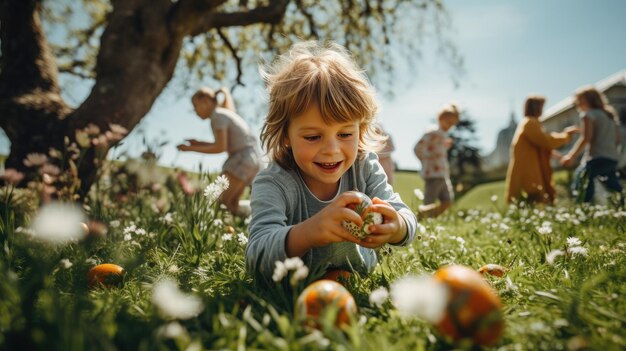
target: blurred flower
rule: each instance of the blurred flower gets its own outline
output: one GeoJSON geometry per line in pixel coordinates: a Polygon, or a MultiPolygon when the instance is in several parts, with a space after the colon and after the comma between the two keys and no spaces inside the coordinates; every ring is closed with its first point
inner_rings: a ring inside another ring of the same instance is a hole
{"type": "Polygon", "coordinates": [[[174,321],[164,325],[158,328],[157,333],[158,336],[168,339],[176,339],[180,337],[186,338],[188,335],[187,330],[178,322],[174,321]]]}
{"type": "Polygon", "coordinates": [[[222,238],[223,241],[229,241],[233,239],[233,234],[229,233],[227,233],[223,235],[222,238]]]}
{"type": "Polygon", "coordinates": [[[44,241],[55,243],[61,243],[82,238],[85,234],[81,224],[87,220],[79,207],[75,205],[54,202],[42,206],[35,216],[31,224],[33,232],[33,236],[44,241]]]}
{"type": "Polygon", "coordinates": [[[248,238],[241,232],[237,234],[237,239],[241,245],[246,245],[248,242],[248,238]]]}
{"type": "Polygon", "coordinates": [[[76,130],[75,135],[75,139],[78,145],[83,148],[90,146],[91,141],[89,135],[83,130],[76,130]]]}
{"type": "Polygon", "coordinates": [[[65,258],[63,259],[61,259],[60,262],[61,266],[65,269],[69,269],[73,264],[69,259],[65,258]]]}
{"type": "Polygon", "coordinates": [[[567,240],[567,246],[570,247],[579,246],[582,244],[580,240],[578,238],[574,237],[568,237],[567,240]]]}
{"type": "Polygon", "coordinates": [[[550,222],[546,221],[544,221],[541,226],[542,227],[537,227],[537,232],[540,234],[546,235],[552,233],[552,225],[550,222]]]}
{"type": "Polygon", "coordinates": [[[30,167],[34,167],[42,165],[48,161],[47,157],[45,154],[37,153],[29,153],[26,158],[23,162],[25,166],[30,167]]]}
{"type": "Polygon", "coordinates": [[[223,192],[229,187],[229,182],[225,175],[220,175],[215,181],[207,186],[204,191],[204,196],[208,198],[211,203],[215,202],[223,192]]]}
{"type": "Polygon", "coordinates": [[[290,280],[290,285],[294,286],[300,281],[304,279],[308,276],[309,272],[309,270],[307,266],[303,265],[295,269],[295,271],[290,280]]]}
{"type": "Polygon", "coordinates": [[[422,276],[418,277],[412,276],[400,279],[392,284],[390,292],[392,303],[401,314],[407,316],[415,316],[431,323],[437,323],[443,318],[448,298],[448,291],[446,287],[429,276],[422,276]]]}
{"type": "Polygon", "coordinates": [[[498,200],[498,196],[496,195],[492,195],[490,198],[490,199],[492,202],[496,202],[498,200]]]}
{"type": "Polygon", "coordinates": [[[288,271],[285,265],[282,261],[276,261],[275,263],[275,267],[272,278],[275,282],[279,282],[280,281],[287,275],[288,271]]]}
{"type": "Polygon", "coordinates": [[[40,174],[48,175],[54,177],[58,176],[61,172],[60,168],[54,165],[45,162],[39,170],[40,174]]]}
{"type": "Polygon", "coordinates": [[[276,282],[280,281],[288,275],[289,271],[293,271],[294,273],[290,280],[290,284],[294,286],[300,281],[307,277],[309,273],[309,269],[303,262],[300,257],[294,257],[292,258],[287,258],[284,262],[278,261],[275,262],[275,269],[273,273],[272,279],[276,282]]]}
{"type": "Polygon", "coordinates": [[[128,130],[120,125],[118,124],[109,124],[110,131],[113,133],[120,135],[124,135],[128,134],[128,130]]]}
{"type": "Polygon", "coordinates": [[[162,316],[168,319],[188,319],[196,316],[202,311],[204,307],[200,298],[180,291],[176,283],[169,279],[165,279],[156,283],[153,288],[152,295],[152,301],[162,316]]]}
{"type": "Polygon", "coordinates": [[[416,188],[415,190],[414,188],[414,194],[419,200],[423,200],[424,199],[424,195],[422,191],[420,189],[416,188]]]}
{"type": "Polygon", "coordinates": [[[109,222],[109,226],[112,228],[118,228],[120,225],[120,221],[118,220],[113,220],[109,222]]]}
{"type": "Polygon", "coordinates": [[[546,255],[546,262],[551,265],[555,263],[554,262],[557,257],[565,254],[565,252],[561,250],[556,249],[551,251],[546,255]]]}
{"type": "Polygon", "coordinates": [[[13,168],[9,168],[4,171],[4,172],[0,177],[3,180],[8,184],[16,185],[22,181],[24,177],[24,173],[20,172],[13,168]]]}
{"type": "Polygon", "coordinates": [[[583,247],[577,246],[575,247],[571,247],[567,249],[567,252],[573,255],[587,256],[588,254],[588,249],[583,247]]]}
{"type": "Polygon", "coordinates": [[[389,297],[389,291],[384,287],[379,287],[371,292],[369,298],[370,303],[380,308],[386,302],[389,297]]]}
{"type": "Polygon", "coordinates": [[[188,178],[186,172],[182,171],[179,171],[177,175],[177,180],[183,191],[186,195],[193,195],[197,190],[191,183],[188,178]]]}

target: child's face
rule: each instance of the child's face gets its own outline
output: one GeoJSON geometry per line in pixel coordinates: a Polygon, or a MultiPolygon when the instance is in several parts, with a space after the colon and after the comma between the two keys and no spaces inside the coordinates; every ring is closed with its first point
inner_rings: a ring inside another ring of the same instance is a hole
{"type": "Polygon", "coordinates": [[[215,102],[210,99],[205,97],[206,98],[199,98],[192,101],[196,114],[203,119],[209,118],[214,111],[216,107],[215,102]]]}
{"type": "Polygon", "coordinates": [[[439,124],[441,129],[445,131],[447,131],[457,124],[459,123],[459,117],[455,115],[449,114],[443,116],[439,120],[439,124]]]}
{"type": "Polygon", "coordinates": [[[588,109],[589,111],[589,105],[586,100],[586,99],[581,96],[575,99],[575,104],[577,108],[581,111],[586,112],[588,109]]]}
{"type": "Polygon", "coordinates": [[[318,198],[322,199],[331,193],[333,196],[341,176],[352,166],[357,157],[359,140],[359,122],[338,123],[326,124],[323,120],[317,104],[313,104],[301,114],[291,119],[286,143],[291,147],[295,161],[307,186],[318,198]]]}

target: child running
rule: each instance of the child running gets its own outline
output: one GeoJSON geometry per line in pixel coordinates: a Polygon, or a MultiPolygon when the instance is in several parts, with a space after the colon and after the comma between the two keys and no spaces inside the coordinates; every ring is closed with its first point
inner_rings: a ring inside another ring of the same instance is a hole
{"type": "Polygon", "coordinates": [[[385,244],[406,245],[414,239],[417,222],[416,217],[387,182],[385,174],[375,153],[382,145],[384,138],[374,129],[374,118],[377,108],[374,92],[362,70],[358,68],[344,48],[336,44],[322,45],[312,40],[294,45],[288,53],[279,57],[274,66],[263,74],[269,94],[269,110],[261,135],[261,141],[271,158],[270,166],[258,174],[253,183],[251,199],[252,216],[249,226],[250,237],[246,251],[247,268],[251,272],[260,272],[267,280],[271,278],[276,261],[283,261],[289,257],[301,257],[310,270],[335,270],[356,271],[362,274],[370,273],[378,262],[375,250],[385,244]],[[370,225],[371,234],[361,241],[342,226],[342,221],[349,220],[360,226],[363,222],[359,215],[346,206],[360,203],[360,197],[352,190],[358,190],[373,198],[373,210],[383,215],[383,224],[370,225]]]}

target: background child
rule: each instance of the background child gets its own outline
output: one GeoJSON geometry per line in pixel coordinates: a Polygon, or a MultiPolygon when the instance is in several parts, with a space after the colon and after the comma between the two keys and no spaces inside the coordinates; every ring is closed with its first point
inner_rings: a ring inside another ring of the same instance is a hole
{"type": "Polygon", "coordinates": [[[619,157],[618,146],[620,144],[619,123],[613,110],[606,105],[604,96],[591,86],[580,88],[575,94],[575,103],[580,112],[581,124],[581,136],[569,152],[561,158],[561,163],[567,167],[572,166],[580,153],[584,148],[584,153],[580,167],[576,171],[574,190],[578,189],[582,179],[583,170],[587,175],[587,186],[582,197],[583,202],[591,202],[593,198],[596,178],[611,191],[620,193],[620,199],[623,205],[622,187],[618,181],[616,168],[619,157]]]}
{"type": "Polygon", "coordinates": [[[269,110],[261,136],[262,143],[269,153],[272,161],[266,169],[260,172],[253,183],[251,201],[252,215],[249,227],[250,236],[246,252],[247,269],[252,272],[259,272],[267,279],[271,278],[276,262],[290,257],[300,256],[312,272],[318,269],[339,269],[370,273],[378,261],[374,249],[386,244],[405,245],[414,239],[417,222],[414,215],[388,183],[375,154],[371,152],[385,138],[376,134],[372,124],[377,107],[373,90],[362,72],[351,59],[344,48],[336,44],[321,45],[315,42],[304,42],[294,45],[288,53],[280,57],[274,67],[264,74],[269,94],[269,110]],[[384,223],[370,226],[372,234],[362,240],[355,239],[341,224],[344,219],[363,225],[361,217],[345,206],[359,203],[360,199],[355,193],[347,190],[359,190],[374,199],[373,209],[383,215],[384,223]]]}
{"type": "Polygon", "coordinates": [[[420,217],[436,217],[450,207],[454,198],[454,194],[450,178],[449,164],[447,155],[448,151],[452,145],[452,140],[448,135],[448,130],[460,122],[459,112],[458,107],[454,104],[446,104],[438,114],[438,129],[430,131],[423,135],[416,145],[414,151],[422,165],[421,173],[425,183],[424,205],[420,207],[420,217]],[[435,200],[439,200],[438,205],[435,200]]]}
{"type": "Polygon", "coordinates": [[[579,130],[575,127],[567,127],[560,133],[548,133],[543,130],[539,118],[542,114],[545,101],[543,96],[534,95],[527,98],[524,106],[524,117],[517,127],[511,146],[511,160],[507,171],[505,197],[508,203],[525,198],[529,202],[550,204],[554,202],[556,192],[552,180],[552,168],[550,164],[550,158],[555,149],[569,142],[572,134],[579,130]]]}
{"type": "Polygon", "coordinates": [[[246,122],[236,113],[234,103],[230,94],[225,88],[221,88],[216,92],[206,87],[198,90],[192,97],[192,103],[197,114],[202,120],[210,118],[215,142],[204,142],[193,139],[188,139],[185,144],[181,144],[176,147],[182,151],[193,151],[212,154],[224,152],[228,152],[228,157],[223,166],[222,173],[229,179],[229,186],[221,195],[220,202],[224,204],[231,213],[243,216],[248,216],[251,209],[239,205],[239,200],[246,186],[250,184],[260,169],[260,154],[256,140],[246,122]],[[218,94],[224,94],[223,102],[218,104],[218,94]]]}

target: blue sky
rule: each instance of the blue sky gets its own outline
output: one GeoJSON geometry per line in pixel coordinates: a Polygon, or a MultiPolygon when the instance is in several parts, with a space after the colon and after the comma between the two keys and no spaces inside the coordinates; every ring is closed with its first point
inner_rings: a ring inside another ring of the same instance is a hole
{"type": "MultiPolygon", "coordinates": [[[[512,111],[520,118],[523,101],[528,94],[537,93],[547,96],[547,107],[556,104],[582,85],[595,83],[621,70],[626,69],[626,0],[597,0],[592,2],[576,0],[527,0],[523,1],[487,0],[444,0],[452,16],[454,38],[465,61],[466,73],[457,89],[451,81],[449,69],[426,47],[423,59],[415,61],[417,72],[412,87],[405,91],[398,91],[392,101],[380,97],[382,123],[394,139],[396,150],[392,156],[402,169],[418,169],[419,163],[412,151],[414,144],[425,130],[434,123],[436,114],[441,105],[449,101],[455,101],[477,121],[479,144],[483,153],[488,153],[493,149],[498,131],[507,125],[512,111]]],[[[210,125],[195,116],[188,98],[174,99],[164,96],[158,100],[138,128],[126,141],[126,147],[131,150],[141,151],[141,129],[149,140],[170,140],[170,144],[163,148],[161,160],[164,165],[196,169],[201,162],[204,169],[220,170],[226,155],[206,155],[176,152],[175,143],[186,138],[212,139],[210,125]]],[[[0,142],[0,152],[7,153],[6,142],[0,142]]],[[[253,125],[257,135],[261,125],[253,125]]]]}

